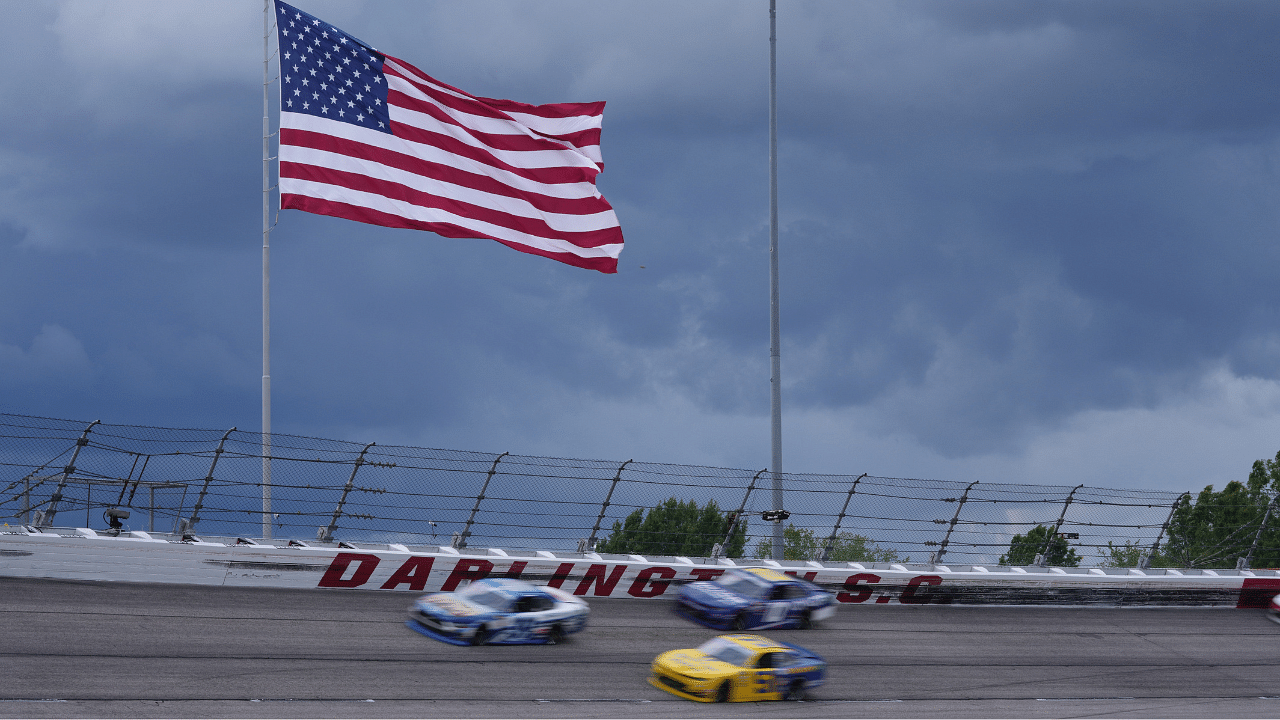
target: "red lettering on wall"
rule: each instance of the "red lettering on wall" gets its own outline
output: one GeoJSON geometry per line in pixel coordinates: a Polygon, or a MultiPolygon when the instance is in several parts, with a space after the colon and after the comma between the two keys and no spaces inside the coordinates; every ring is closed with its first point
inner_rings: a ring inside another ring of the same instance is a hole
{"type": "Polygon", "coordinates": [[[407,559],[379,589],[394,590],[401,584],[409,584],[411,590],[422,591],[427,583],[433,564],[434,558],[417,556],[407,559]]]}
{"type": "Polygon", "coordinates": [[[676,577],[677,573],[673,568],[659,566],[647,568],[638,573],[637,577],[628,590],[628,594],[634,597],[646,598],[663,594],[670,584],[670,580],[676,577]],[[663,578],[660,580],[652,580],[656,576],[663,578]]]}
{"type": "Polygon", "coordinates": [[[1243,580],[1241,591],[1238,600],[1237,608],[1265,608],[1269,606],[1270,599],[1280,592],[1280,579],[1260,578],[1247,578],[1243,580]]]}
{"type": "Polygon", "coordinates": [[[337,553],[319,583],[317,587],[351,588],[358,587],[367,582],[380,561],[376,555],[351,553],[337,553]],[[358,563],[357,567],[350,578],[342,579],[352,561],[358,563]]]}
{"type": "Polygon", "coordinates": [[[549,587],[561,588],[565,580],[569,578],[571,572],[574,565],[571,561],[559,565],[548,583],[549,587]]]}
{"type": "Polygon", "coordinates": [[[494,566],[491,561],[480,559],[459,559],[450,575],[440,589],[445,592],[454,591],[462,580],[473,581],[483,579],[492,571],[494,566]]]}
{"type": "Polygon", "coordinates": [[[693,576],[699,581],[708,581],[716,579],[726,571],[722,569],[700,568],[695,568],[689,572],[693,576]]]}
{"type": "Polygon", "coordinates": [[[506,572],[503,577],[511,579],[519,579],[521,575],[528,563],[527,561],[513,561],[511,565],[506,572]]]}
{"type": "Polygon", "coordinates": [[[606,564],[592,564],[588,569],[583,579],[575,590],[574,595],[585,595],[592,583],[596,583],[595,596],[610,596],[627,567],[626,565],[617,565],[606,579],[606,564]]]}
{"type": "Polygon", "coordinates": [[[858,573],[848,577],[844,584],[844,590],[854,592],[844,592],[837,594],[837,601],[843,603],[861,603],[870,598],[874,590],[871,585],[880,582],[881,577],[871,573],[858,573]],[[857,587],[862,583],[869,583],[861,587],[857,587]]]}
{"type": "MultiPolygon", "coordinates": [[[[817,575],[817,571],[812,571],[810,572],[806,572],[803,579],[809,582],[813,582],[817,575]]],[[[794,577],[799,578],[797,571],[785,571],[784,574],[794,577]]]]}
{"type": "Polygon", "coordinates": [[[911,579],[901,594],[900,598],[900,602],[904,604],[927,604],[933,600],[932,593],[927,591],[917,595],[917,589],[921,586],[936,586],[942,584],[942,577],[934,575],[923,575],[911,579]]]}

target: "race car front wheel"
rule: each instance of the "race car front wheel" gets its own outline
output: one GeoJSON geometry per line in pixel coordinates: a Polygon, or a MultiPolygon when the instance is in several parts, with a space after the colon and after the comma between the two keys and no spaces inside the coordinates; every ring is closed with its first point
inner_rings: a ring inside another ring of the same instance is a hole
{"type": "Polygon", "coordinates": [[[798,622],[799,629],[809,629],[812,624],[811,615],[810,611],[806,609],[801,615],[798,622]]]}
{"type": "Polygon", "coordinates": [[[564,641],[565,637],[562,627],[558,624],[555,624],[549,630],[546,639],[545,644],[553,645],[558,644],[564,641]]]}
{"type": "Polygon", "coordinates": [[[475,646],[482,645],[487,641],[489,634],[488,628],[482,624],[476,630],[471,639],[471,645],[475,646]]]}
{"type": "Polygon", "coordinates": [[[732,623],[732,629],[736,631],[741,631],[747,629],[748,623],[746,613],[744,612],[738,614],[734,619],[732,623]]]}
{"type": "Polygon", "coordinates": [[[791,683],[787,688],[782,699],[789,701],[799,701],[805,699],[805,687],[803,681],[797,680],[791,683]]]}
{"type": "Polygon", "coordinates": [[[715,696],[715,702],[720,703],[728,702],[731,694],[731,681],[726,681],[720,685],[715,696]]]}

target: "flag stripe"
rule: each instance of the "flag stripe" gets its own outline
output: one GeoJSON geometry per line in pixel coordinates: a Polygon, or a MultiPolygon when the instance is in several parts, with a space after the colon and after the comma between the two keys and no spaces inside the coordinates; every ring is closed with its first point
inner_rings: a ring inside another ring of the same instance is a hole
{"type": "Polygon", "coordinates": [[[417,180],[445,182],[481,192],[522,199],[538,210],[551,213],[584,215],[604,211],[608,206],[589,183],[541,184],[510,173],[502,180],[476,171],[468,160],[430,147],[414,148],[421,153],[417,156],[317,132],[292,129],[281,129],[282,140],[292,145],[288,156],[291,162],[321,166],[329,166],[352,172],[377,172],[407,185],[414,185],[417,180]]]}
{"type": "MultiPolygon", "coordinates": [[[[434,181],[416,183],[412,186],[392,180],[339,169],[332,164],[318,166],[292,162],[281,162],[280,179],[301,179],[356,191],[372,193],[427,209],[443,208],[461,215],[472,214],[479,219],[533,236],[564,238],[581,247],[591,247],[616,241],[616,220],[612,210],[588,215],[573,215],[540,213],[524,200],[476,192],[460,186],[434,181]]],[[[296,192],[297,186],[290,185],[290,192],[296,192]]],[[[311,151],[317,155],[324,155],[318,151],[311,151]]]]}
{"type": "MultiPolygon", "coordinates": [[[[449,238],[475,238],[475,233],[459,226],[413,221],[398,215],[385,213],[370,208],[325,200],[301,195],[282,195],[282,209],[293,209],[387,227],[427,231],[449,238]]],[[[574,252],[558,252],[498,238],[489,238],[521,252],[550,258],[572,266],[608,273],[617,273],[617,256],[584,257],[574,252]]]]}
{"type": "Polygon", "coordinates": [[[579,150],[600,168],[603,164],[599,146],[604,103],[558,104],[553,112],[539,115],[539,110],[548,106],[533,106],[516,102],[477,98],[432,79],[412,66],[397,59],[388,57],[387,70],[389,85],[418,100],[433,104],[452,117],[460,125],[483,133],[525,135],[529,134],[566,142],[579,150]],[[584,114],[568,116],[575,108],[584,114]]]}
{"type": "Polygon", "coordinates": [[[387,56],[384,71],[388,70],[418,86],[439,96],[443,102],[449,102],[444,98],[453,98],[460,107],[471,107],[465,111],[484,116],[515,119],[535,131],[547,135],[556,136],[577,132],[584,129],[601,127],[605,102],[551,104],[538,106],[514,101],[477,97],[434,79],[412,65],[397,58],[387,56]]]}
{"type": "Polygon", "coordinates": [[[512,162],[512,156],[526,167],[566,166],[564,152],[576,154],[581,160],[573,164],[592,176],[599,173],[599,166],[578,149],[568,147],[565,141],[533,135],[526,128],[525,135],[487,131],[501,129],[490,123],[480,128],[463,124],[455,114],[433,103],[424,102],[393,89],[389,94],[390,112],[393,122],[402,123],[429,132],[441,132],[462,142],[512,162]]]}
{"type": "MultiPolygon", "coordinates": [[[[428,125],[427,117],[437,122],[464,129],[470,134],[484,141],[489,139],[502,145],[501,149],[561,152],[566,150],[575,151],[582,159],[574,164],[595,166],[597,164],[565,139],[536,133],[512,119],[504,117],[497,118],[472,113],[473,107],[461,106],[457,103],[441,102],[440,94],[430,92],[402,77],[388,73],[389,101],[392,109],[412,110],[420,115],[419,125],[428,125]]],[[[491,142],[485,142],[491,147],[499,148],[491,142]]],[[[570,158],[561,158],[562,163],[570,158]]]]}
{"type": "MultiPolygon", "coordinates": [[[[486,221],[459,203],[454,207],[428,207],[373,192],[366,192],[332,184],[290,177],[290,192],[282,192],[282,198],[308,197],[354,208],[361,208],[400,218],[410,225],[398,224],[393,227],[415,227],[434,230],[436,226],[455,228],[449,233],[439,233],[448,237],[463,238],[485,238],[518,243],[550,252],[570,253],[585,257],[617,257],[622,247],[620,230],[616,228],[595,233],[558,233],[553,237],[533,235],[486,221]],[[584,240],[589,234],[595,237],[589,244],[577,244],[569,240],[573,236],[584,240]],[[462,209],[463,213],[451,212],[455,209],[462,209]]],[[[324,213],[369,223],[357,209],[350,214],[324,213]]],[[[284,207],[296,207],[285,203],[284,207]]],[[[440,205],[451,204],[446,201],[440,205]]]]}
{"type": "MultiPolygon", "coordinates": [[[[533,192],[554,197],[595,197],[600,195],[589,177],[583,178],[584,172],[593,177],[596,173],[584,168],[545,167],[541,168],[520,168],[501,161],[479,148],[465,144],[452,137],[426,131],[401,123],[396,124],[401,136],[394,136],[308,115],[285,114],[281,121],[282,135],[290,136],[287,140],[282,137],[281,144],[310,146],[315,135],[328,135],[339,141],[349,141],[360,146],[344,148],[353,152],[374,148],[437,162],[454,164],[467,171],[487,175],[522,192],[533,192]]],[[[512,160],[528,159],[524,155],[514,154],[512,160]]]]}

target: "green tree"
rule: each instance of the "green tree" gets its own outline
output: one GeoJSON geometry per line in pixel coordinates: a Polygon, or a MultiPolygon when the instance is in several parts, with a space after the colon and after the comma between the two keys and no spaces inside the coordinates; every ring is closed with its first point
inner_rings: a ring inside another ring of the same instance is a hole
{"type": "Polygon", "coordinates": [[[1167,564],[1184,567],[1234,567],[1238,558],[1247,557],[1256,537],[1259,542],[1251,563],[1252,567],[1275,567],[1280,564],[1280,513],[1274,499],[1280,491],[1280,452],[1274,460],[1255,460],[1246,483],[1231,481],[1221,491],[1214,491],[1212,484],[1203,489],[1193,501],[1189,493],[1178,500],[1169,524],[1168,540],[1163,549],[1162,558],[1167,564]],[[1266,526],[1259,534],[1265,518],[1266,526]]]}
{"type": "Polygon", "coordinates": [[[1109,540],[1106,548],[1099,551],[1100,558],[1098,563],[1099,567],[1138,567],[1144,554],[1148,556],[1150,565],[1156,567],[1165,566],[1168,562],[1163,553],[1158,550],[1151,554],[1151,545],[1128,540],[1118,545],[1109,540]]]}
{"type": "MultiPolygon", "coordinates": [[[[882,548],[866,537],[842,531],[836,536],[826,560],[830,561],[897,562],[899,558],[896,552],[890,548],[882,548]]],[[[818,538],[812,529],[798,528],[791,523],[783,530],[784,550],[784,560],[821,560],[822,552],[828,538],[818,538]]],[[[756,545],[755,554],[757,558],[772,558],[772,540],[762,540],[756,545]]]]}
{"type": "MultiPolygon", "coordinates": [[[[723,542],[737,513],[723,513],[712,499],[701,507],[692,500],[682,502],[673,497],[649,510],[638,509],[629,514],[623,521],[615,521],[610,535],[597,545],[596,552],[627,554],[698,557],[710,557],[715,544],[723,542]]],[[[724,553],[725,557],[741,557],[746,540],[746,517],[741,517],[737,522],[724,553]]]]}
{"type": "Polygon", "coordinates": [[[1008,554],[1000,556],[999,565],[1033,565],[1036,555],[1045,554],[1045,564],[1062,567],[1077,567],[1081,559],[1065,538],[1050,535],[1053,531],[1049,526],[1038,525],[1023,535],[1015,535],[1011,541],[1008,554]]]}

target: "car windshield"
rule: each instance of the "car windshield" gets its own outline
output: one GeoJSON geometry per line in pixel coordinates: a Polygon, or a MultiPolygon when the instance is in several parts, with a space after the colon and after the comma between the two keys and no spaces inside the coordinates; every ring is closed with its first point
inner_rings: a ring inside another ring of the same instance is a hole
{"type": "Polygon", "coordinates": [[[715,637],[698,647],[699,651],[717,660],[733,665],[741,667],[751,659],[753,653],[749,650],[738,645],[715,637]]]}
{"type": "Polygon", "coordinates": [[[768,588],[767,584],[751,575],[743,573],[730,573],[723,576],[716,581],[721,587],[738,594],[753,598],[762,598],[768,588]]]}
{"type": "Polygon", "coordinates": [[[477,587],[476,591],[464,592],[463,595],[469,602],[488,607],[500,612],[508,612],[512,603],[511,598],[501,593],[477,587]]]}

